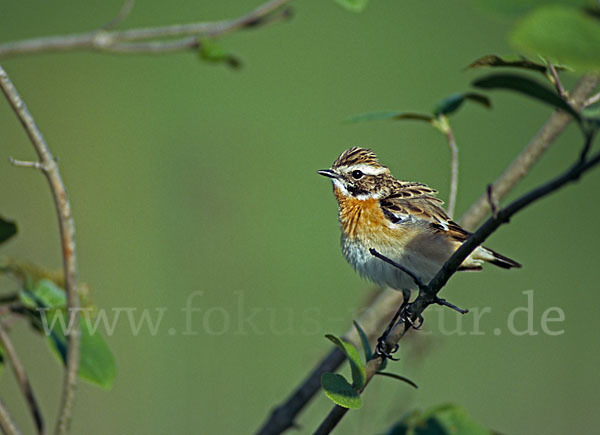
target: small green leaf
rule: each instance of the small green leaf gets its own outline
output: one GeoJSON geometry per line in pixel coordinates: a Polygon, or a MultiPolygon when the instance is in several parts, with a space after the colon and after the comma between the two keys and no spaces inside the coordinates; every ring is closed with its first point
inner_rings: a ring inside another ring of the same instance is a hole
{"type": "Polygon", "coordinates": [[[416,411],[407,414],[386,433],[389,435],[449,435],[453,434],[470,435],[491,435],[493,432],[471,418],[464,408],[451,404],[447,404],[433,408],[423,413],[416,411]]]}
{"type": "Polygon", "coordinates": [[[511,42],[517,49],[534,55],[538,54],[568,65],[576,69],[587,70],[600,69],[600,22],[581,10],[572,7],[557,5],[549,5],[535,10],[529,15],[519,22],[510,37],[511,42]]]}
{"type": "Polygon", "coordinates": [[[580,115],[553,90],[529,78],[520,75],[512,74],[492,74],[485,77],[475,80],[472,85],[479,88],[488,89],[502,89],[515,91],[533,98],[555,107],[559,108],[572,115],[575,119],[580,120],[580,115]]]}
{"type": "Polygon", "coordinates": [[[445,433],[449,433],[475,435],[489,435],[493,432],[471,418],[466,410],[459,406],[451,404],[446,404],[435,408],[423,414],[423,419],[426,425],[432,427],[442,427],[445,433]]]}
{"type": "Polygon", "coordinates": [[[448,115],[458,110],[463,103],[468,100],[475,102],[489,108],[491,107],[491,102],[488,97],[477,93],[454,93],[439,102],[434,109],[434,114],[437,118],[441,115],[448,115]]]}
{"type": "Polygon", "coordinates": [[[340,406],[351,409],[359,409],[362,405],[362,401],[358,392],[348,383],[344,377],[338,374],[330,373],[323,373],[321,377],[321,385],[327,397],[335,403],[340,406]]]}
{"type": "Polygon", "coordinates": [[[396,379],[406,383],[410,385],[416,389],[418,388],[417,384],[415,383],[411,380],[403,376],[394,373],[384,372],[380,371],[379,371],[375,374],[396,379]]]}
{"type": "MultiPolygon", "coordinates": [[[[548,3],[548,0],[474,0],[474,3],[482,8],[498,14],[513,16],[517,15],[521,16],[525,13],[539,6],[542,6],[548,3]]],[[[588,0],[553,0],[553,3],[561,3],[569,5],[578,5],[582,6],[590,1],[588,0]]]]}
{"type": "Polygon", "coordinates": [[[336,3],[346,9],[352,12],[359,13],[363,11],[367,5],[368,4],[368,0],[335,0],[336,3]]]}
{"type": "Polygon", "coordinates": [[[4,218],[0,217],[0,244],[3,243],[12,237],[17,233],[17,227],[14,221],[5,220],[4,218]]]}
{"type": "MultiPolygon", "coordinates": [[[[112,388],[116,375],[116,363],[113,355],[104,339],[98,331],[91,332],[85,317],[81,315],[80,320],[81,333],[80,352],[80,365],[78,374],[82,379],[108,390],[112,388]]],[[[64,364],[66,360],[67,341],[59,318],[56,318],[54,325],[49,336],[49,340],[52,347],[64,364]]],[[[48,325],[52,325],[53,316],[62,317],[62,325],[67,325],[67,319],[64,313],[60,311],[50,313],[46,313],[48,325]]]]}
{"type": "Polygon", "coordinates": [[[351,344],[342,340],[335,336],[330,334],[325,335],[325,336],[343,351],[348,359],[351,367],[353,383],[353,387],[358,390],[363,387],[366,381],[366,374],[365,367],[361,360],[358,350],[351,344]]]}
{"type": "Polygon", "coordinates": [[[233,69],[237,69],[241,67],[242,63],[240,59],[225,50],[223,47],[213,40],[206,39],[199,42],[199,54],[202,59],[208,62],[215,63],[225,63],[233,69]]]}
{"type": "Polygon", "coordinates": [[[365,361],[369,361],[370,360],[372,356],[372,352],[367,335],[366,334],[362,328],[358,323],[357,321],[353,321],[353,323],[361,340],[362,345],[365,356],[365,361]]]}
{"type": "MultiPolygon", "coordinates": [[[[546,74],[547,66],[548,65],[532,61],[524,57],[512,59],[503,58],[492,53],[491,55],[486,55],[479,58],[472,62],[466,69],[472,69],[482,67],[509,67],[520,68],[540,72],[546,74]]],[[[554,67],[558,70],[565,69],[564,67],[554,67]]]]}
{"type": "Polygon", "coordinates": [[[21,290],[19,293],[19,298],[24,305],[30,308],[38,308],[38,307],[54,309],[58,308],[62,308],[66,306],[66,295],[64,290],[56,285],[54,282],[47,279],[40,279],[35,285],[33,289],[29,290],[21,290]]]}
{"type": "Polygon", "coordinates": [[[344,122],[352,123],[368,121],[381,120],[388,120],[392,119],[399,120],[415,120],[431,122],[434,118],[430,115],[393,111],[387,111],[383,112],[373,112],[361,114],[347,118],[344,122]]]}

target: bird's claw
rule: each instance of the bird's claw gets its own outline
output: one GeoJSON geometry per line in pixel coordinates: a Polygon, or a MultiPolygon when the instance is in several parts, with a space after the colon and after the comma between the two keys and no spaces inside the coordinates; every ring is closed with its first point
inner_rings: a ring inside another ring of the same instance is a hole
{"type": "Polygon", "coordinates": [[[399,348],[398,344],[394,345],[392,349],[388,351],[387,346],[385,342],[385,335],[380,337],[379,336],[375,352],[375,354],[394,361],[398,361],[399,359],[392,356],[392,354],[396,353],[399,348]]]}

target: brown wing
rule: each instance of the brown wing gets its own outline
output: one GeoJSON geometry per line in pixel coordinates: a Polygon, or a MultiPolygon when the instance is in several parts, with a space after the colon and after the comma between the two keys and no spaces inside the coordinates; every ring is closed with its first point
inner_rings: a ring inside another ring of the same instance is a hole
{"type": "Polygon", "coordinates": [[[469,237],[470,233],[462,228],[450,218],[442,207],[443,201],[435,196],[437,191],[428,187],[427,185],[419,183],[398,182],[394,184],[391,194],[380,201],[380,205],[387,218],[392,222],[400,224],[408,221],[412,218],[428,222],[434,232],[442,232],[456,240],[461,242],[465,240],[469,237]]]}

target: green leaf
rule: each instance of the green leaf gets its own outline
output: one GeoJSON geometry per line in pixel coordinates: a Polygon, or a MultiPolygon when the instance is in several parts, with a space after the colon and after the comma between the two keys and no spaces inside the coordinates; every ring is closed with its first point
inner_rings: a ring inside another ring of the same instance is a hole
{"type": "Polygon", "coordinates": [[[352,12],[359,13],[363,11],[367,5],[368,4],[368,0],[335,0],[336,3],[346,9],[352,12]]]}
{"type": "Polygon", "coordinates": [[[33,289],[29,290],[21,290],[19,293],[19,298],[24,305],[30,308],[47,308],[54,309],[66,307],[66,294],[64,290],[58,286],[53,281],[46,279],[40,279],[35,285],[33,289]]]}
{"type": "Polygon", "coordinates": [[[359,409],[362,405],[362,401],[358,392],[348,383],[344,377],[338,374],[330,373],[323,373],[321,377],[321,385],[327,397],[339,406],[352,409],[359,409]]]}
{"type": "Polygon", "coordinates": [[[17,233],[17,227],[14,221],[5,220],[4,218],[0,217],[0,244],[3,243],[12,237],[17,233]]]}
{"type": "MultiPolygon", "coordinates": [[[[79,377],[84,380],[108,390],[112,388],[116,375],[116,363],[113,355],[104,339],[98,331],[92,333],[84,316],[80,317],[81,334],[80,353],[80,365],[78,373],[79,377]]],[[[53,317],[56,316],[54,325],[49,336],[49,340],[52,348],[64,364],[66,360],[67,341],[59,317],[62,317],[63,325],[67,325],[67,319],[65,315],[62,311],[58,311],[51,313],[46,313],[48,325],[52,325],[53,317]]]]}
{"type": "Polygon", "coordinates": [[[365,361],[369,361],[370,360],[372,356],[372,352],[367,335],[366,334],[360,325],[355,321],[353,321],[353,323],[361,340],[362,345],[365,356],[365,361]]]}
{"type": "Polygon", "coordinates": [[[379,371],[375,374],[380,375],[387,377],[393,378],[406,383],[410,385],[416,389],[418,388],[417,384],[415,383],[411,380],[403,376],[393,373],[379,371]]]}
{"type": "Polygon", "coordinates": [[[199,42],[199,54],[202,59],[208,62],[215,63],[225,63],[233,69],[239,69],[242,65],[241,60],[227,51],[219,44],[213,40],[206,39],[199,42]]]}
{"type": "Polygon", "coordinates": [[[549,5],[536,10],[519,22],[510,37],[511,43],[519,50],[532,54],[538,54],[577,69],[588,70],[600,69],[600,22],[581,10],[571,7],[556,5],[549,5]]]}
{"type": "MultiPolygon", "coordinates": [[[[540,72],[545,74],[547,69],[547,65],[542,63],[535,62],[523,57],[512,59],[503,58],[497,55],[491,54],[480,57],[473,62],[465,69],[472,69],[482,67],[509,67],[520,68],[540,72]]],[[[565,69],[564,67],[559,67],[555,66],[556,70],[565,69]]]]}
{"type": "Polygon", "coordinates": [[[350,343],[346,342],[331,334],[324,335],[325,336],[343,351],[348,359],[351,367],[353,383],[352,386],[357,390],[364,386],[366,379],[366,374],[365,367],[361,360],[358,350],[350,343]]]}
{"type": "Polygon", "coordinates": [[[553,90],[529,78],[514,74],[492,74],[485,77],[475,80],[472,85],[479,88],[488,89],[502,89],[515,91],[533,98],[555,107],[562,109],[572,115],[575,119],[580,120],[580,115],[553,90]]]}
{"type": "Polygon", "coordinates": [[[402,435],[406,434],[425,435],[451,435],[455,434],[466,435],[491,435],[493,432],[471,418],[465,409],[461,407],[451,404],[436,407],[421,414],[417,411],[407,414],[387,432],[390,435],[402,435]]]}
{"type": "Polygon", "coordinates": [[[458,110],[463,103],[468,100],[478,103],[489,108],[491,107],[491,102],[488,97],[477,93],[455,93],[440,101],[434,108],[434,114],[437,118],[441,115],[448,115],[458,110]]]}
{"type": "MultiPolygon", "coordinates": [[[[521,15],[537,7],[548,4],[548,0],[474,0],[474,3],[478,6],[489,11],[503,15],[521,15]]],[[[590,2],[590,0],[552,0],[553,3],[561,3],[569,5],[577,5],[582,6],[590,2]]]]}
{"type": "Polygon", "coordinates": [[[393,111],[387,111],[383,112],[373,112],[361,114],[347,118],[345,122],[351,123],[368,121],[381,120],[388,120],[392,119],[399,120],[415,120],[431,122],[434,118],[430,115],[393,111]]]}

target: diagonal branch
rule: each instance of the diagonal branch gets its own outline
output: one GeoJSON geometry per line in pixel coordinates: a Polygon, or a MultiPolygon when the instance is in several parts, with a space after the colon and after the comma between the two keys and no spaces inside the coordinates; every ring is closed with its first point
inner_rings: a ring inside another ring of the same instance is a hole
{"type": "Polygon", "coordinates": [[[21,433],[17,427],[11,416],[8,411],[7,407],[2,399],[0,399],[0,427],[5,435],[20,435],[21,433]]]}
{"type": "MultiPolygon", "coordinates": [[[[329,353],[320,360],[301,383],[282,403],[276,406],[257,432],[262,435],[277,434],[293,426],[296,418],[320,389],[320,378],[322,373],[335,371],[346,360],[337,347],[332,347],[329,353]]],[[[562,112],[554,112],[545,124],[517,157],[498,178],[494,184],[493,190],[495,199],[499,201],[507,195],[531,169],[553,142],[572,121],[571,116],[562,112]]],[[[402,293],[391,289],[386,289],[366,310],[372,320],[368,323],[361,317],[358,321],[370,338],[376,339],[403,300],[402,293]]],[[[461,225],[468,229],[476,228],[490,212],[487,191],[480,198],[476,200],[460,220],[461,225]]],[[[592,93],[598,82],[598,75],[591,73],[584,76],[577,84],[571,93],[574,106],[579,108],[587,97],[592,93]]],[[[350,342],[359,343],[358,338],[353,336],[354,328],[350,328],[345,336],[350,342]]]]}
{"type": "MultiPolygon", "coordinates": [[[[466,258],[483,242],[502,225],[508,223],[511,217],[528,206],[572,182],[576,181],[586,172],[600,163],[600,151],[586,161],[579,159],[565,172],[523,195],[498,212],[497,217],[491,217],[482,224],[454,253],[430,282],[425,289],[420,292],[416,300],[408,305],[406,311],[408,319],[391,330],[385,342],[389,349],[394,348],[429,305],[436,303],[437,295],[466,258]]],[[[315,434],[328,434],[336,426],[349,409],[336,405],[330,412],[315,432],[315,434]]],[[[362,392],[379,369],[384,359],[381,355],[375,355],[366,365],[366,381],[360,392],[362,392]]],[[[594,138],[595,132],[587,133],[584,148],[589,148],[594,138]]]]}
{"type": "Polygon", "coordinates": [[[38,404],[23,365],[18,356],[10,338],[1,321],[0,322],[0,342],[6,353],[9,360],[18,384],[22,392],[25,397],[36,426],[38,434],[45,434],[44,423],[40,408],[38,404]]]}
{"type": "Polygon", "coordinates": [[[74,400],[79,362],[80,350],[79,302],[77,290],[77,272],[75,234],[75,228],[70,206],[65,187],[56,162],[42,134],[35,123],[33,118],[4,69],[0,65],[0,87],[20,121],[34,147],[39,159],[40,169],[47,179],[54,201],[57,214],[62,246],[63,269],[67,299],[67,312],[70,317],[69,324],[73,326],[66,331],[67,341],[66,370],[63,383],[62,399],[56,429],[57,434],[65,434],[70,422],[74,400]]]}
{"type": "MultiPolygon", "coordinates": [[[[573,117],[563,111],[555,111],[536,135],[493,184],[493,192],[498,201],[505,197],[519,181],[527,175],[543,154],[571,122],[573,117]]],[[[475,228],[490,212],[490,206],[487,193],[483,193],[467,211],[461,220],[462,226],[469,230],[475,228]]],[[[582,77],[573,90],[571,101],[574,107],[578,110],[582,108],[585,100],[592,92],[599,82],[599,76],[593,72],[582,77]]]]}
{"type": "Polygon", "coordinates": [[[0,44],[0,58],[11,56],[53,52],[82,50],[117,53],[163,53],[188,50],[199,46],[198,37],[212,38],[233,32],[241,29],[252,28],[273,22],[272,15],[288,16],[288,11],[281,8],[292,0],[271,0],[242,16],[233,19],[211,22],[202,22],[147,28],[142,28],[118,31],[109,30],[124,19],[129,12],[127,8],[134,6],[127,0],[116,19],[112,21],[103,29],[77,34],[43,37],[0,44]],[[166,38],[180,38],[175,40],[161,41],[155,40],[166,38]],[[146,42],[131,43],[134,41],[144,41],[146,42]]]}
{"type": "Polygon", "coordinates": [[[448,213],[450,217],[454,216],[457,195],[458,183],[458,168],[459,164],[458,153],[458,148],[456,144],[453,132],[449,124],[448,125],[448,129],[445,133],[447,138],[451,153],[451,178],[449,199],[448,208],[448,213]]]}

